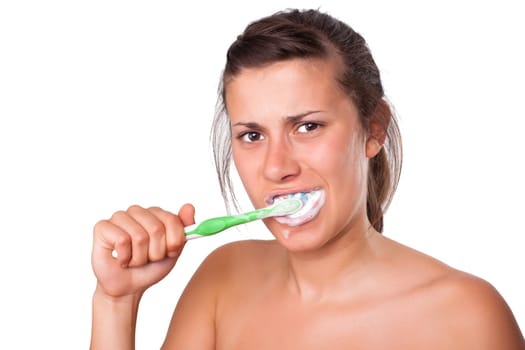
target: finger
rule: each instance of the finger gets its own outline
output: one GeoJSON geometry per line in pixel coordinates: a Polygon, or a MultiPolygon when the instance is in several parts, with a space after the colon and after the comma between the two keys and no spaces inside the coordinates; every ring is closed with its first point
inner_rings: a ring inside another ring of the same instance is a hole
{"type": "Polygon", "coordinates": [[[94,230],[94,238],[96,243],[94,245],[94,253],[107,259],[113,259],[112,252],[114,249],[117,253],[116,259],[120,266],[124,267],[128,266],[132,253],[131,237],[126,232],[116,225],[107,220],[102,220],[95,225],[94,230]]]}
{"type": "Polygon", "coordinates": [[[166,229],[164,223],[149,210],[138,206],[133,206],[128,209],[128,213],[145,229],[148,235],[148,241],[147,254],[148,260],[154,262],[162,260],[166,257],[166,229]]]}
{"type": "Polygon", "coordinates": [[[163,222],[165,227],[166,233],[165,240],[166,238],[166,255],[169,257],[175,257],[179,256],[186,241],[184,233],[184,225],[181,219],[176,215],[172,213],[156,207],[154,207],[149,209],[157,218],[163,222]]]}
{"type": "Polygon", "coordinates": [[[139,222],[127,212],[122,211],[118,211],[111,217],[110,221],[124,231],[130,236],[132,249],[129,264],[130,267],[143,266],[149,262],[148,256],[149,244],[149,235],[147,231],[140,222],[139,222]]]}
{"type": "Polygon", "coordinates": [[[195,213],[195,209],[193,205],[188,203],[182,206],[179,211],[179,215],[185,227],[193,224],[195,223],[194,217],[195,213]]]}

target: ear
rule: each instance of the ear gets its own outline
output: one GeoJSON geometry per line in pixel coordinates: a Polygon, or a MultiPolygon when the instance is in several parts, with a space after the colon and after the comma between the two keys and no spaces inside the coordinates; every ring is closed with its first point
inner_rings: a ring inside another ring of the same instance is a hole
{"type": "Polygon", "coordinates": [[[384,100],[380,100],[377,105],[375,110],[369,120],[368,129],[368,133],[366,145],[366,155],[368,158],[372,158],[376,156],[379,152],[384,144],[387,136],[387,131],[391,116],[391,111],[386,101],[384,100]]]}
{"type": "Polygon", "coordinates": [[[368,158],[372,158],[376,156],[379,152],[383,146],[386,135],[386,131],[382,133],[385,134],[385,137],[379,137],[381,138],[376,137],[371,133],[369,133],[366,143],[366,157],[368,158]]]}

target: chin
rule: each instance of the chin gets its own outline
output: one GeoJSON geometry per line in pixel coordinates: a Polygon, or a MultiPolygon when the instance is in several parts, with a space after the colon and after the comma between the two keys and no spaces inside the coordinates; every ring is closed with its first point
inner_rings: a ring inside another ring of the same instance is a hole
{"type": "Polygon", "coordinates": [[[291,226],[279,224],[273,225],[270,229],[274,236],[281,245],[289,251],[297,252],[306,251],[310,251],[318,249],[326,243],[321,232],[327,232],[314,223],[315,220],[299,226],[291,226]]]}

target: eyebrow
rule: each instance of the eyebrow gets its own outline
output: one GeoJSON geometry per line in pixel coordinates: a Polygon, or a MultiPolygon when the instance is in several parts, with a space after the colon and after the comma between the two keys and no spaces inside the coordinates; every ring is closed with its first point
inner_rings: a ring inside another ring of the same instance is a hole
{"type": "MultiPolygon", "coordinates": [[[[311,114],[322,112],[321,110],[311,110],[313,111],[309,111],[295,115],[292,115],[284,116],[285,121],[292,124],[300,121],[307,116],[311,114]]],[[[260,126],[258,123],[254,122],[240,122],[233,124],[232,127],[237,126],[244,126],[250,128],[259,128],[260,126]]]]}

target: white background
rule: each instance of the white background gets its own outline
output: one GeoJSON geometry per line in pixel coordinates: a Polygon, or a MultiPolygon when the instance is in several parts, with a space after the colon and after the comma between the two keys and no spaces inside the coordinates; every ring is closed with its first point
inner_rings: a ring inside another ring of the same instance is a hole
{"type": "MultiPolygon", "coordinates": [[[[248,22],[287,7],[318,7],[349,23],[367,39],[383,75],[385,88],[400,117],[405,149],[405,160],[400,188],[386,219],[386,235],[491,282],[506,299],[524,330],[525,326],[525,255],[522,243],[525,178],[522,134],[524,130],[523,85],[525,80],[524,25],[520,1],[444,1],[432,3],[388,1],[278,1],[194,3],[177,4],[173,1],[19,1],[0,3],[0,323],[0,348],[19,349],[37,348],[68,349],[88,348],[90,334],[91,296],[95,283],[90,264],[92,226],[99,220],[136,203],[145,206],[157,205],[176,212],[185,201],[195,203],[198,220],[225,213],[211,162],[208,138],[217,87],[227,48],[248,22]]],[[[144,296],[138,323],[137,349],[159,348],[179,294],[198,264],[212,249],[228,241],[244,238],[271,238],[257,222],[244,229],[190,242],[173,272],[144,296]]]]}

